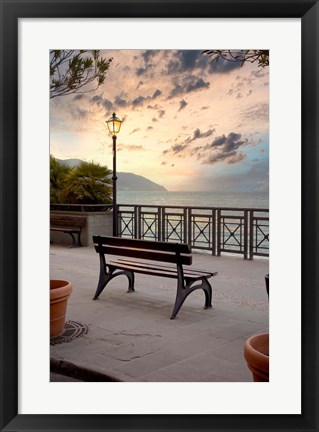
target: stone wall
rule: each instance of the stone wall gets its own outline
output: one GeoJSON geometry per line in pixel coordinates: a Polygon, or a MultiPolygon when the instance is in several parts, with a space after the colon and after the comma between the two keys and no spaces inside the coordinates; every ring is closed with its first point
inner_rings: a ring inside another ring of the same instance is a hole
{"type": "MultiPolygon", "coordinates": [[[[82,228],[81,238],[81,242],[83,246],[93,246],[92,236],[95,235],[108,236],[112,236],[112,229],[113,213],[108,211],[106,212],[88,212],[66,211],[51,210],[51,214],[69,215],[86,217],[86,226],[82,228]]],[[[71,246],[72,244],[72,240],[70,235],[65,233],[61,232],[50,231],[50,241],[54,244],[63,244],[71,246]]]]}

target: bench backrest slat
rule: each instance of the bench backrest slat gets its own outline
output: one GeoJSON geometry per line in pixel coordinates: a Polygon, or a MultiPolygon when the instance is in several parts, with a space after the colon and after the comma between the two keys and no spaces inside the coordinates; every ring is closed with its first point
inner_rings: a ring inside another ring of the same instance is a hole
{"type": "Polygon", "coordinates": [[[93,241],[94,243],[119,247],[124,247],[137,248],[151,250],[170,252],[176,252],[188,254],[192,252],[191,251],[189,245],[184,243],[162,242],[158,241],[154,241],[135,239],[116,237],[93,236],[93,241]]]}
{"type": "Polygon", "coordinates": [[[171,243],[142,240],[127,239],[112,237],[105,237],[93,236],[93,240],[95,244],[95,248],[97,252],[102,254],[123,256],[154,261],[192,265],[192,257],[190,253],[190,249],[187,244],[179,243],[171,243]]]}
{"type": "Polygon", "coordinates": [[[72,216],[67,216],[51,215],[50,218],[50,222],[52,226],[67,226],[80,227],[84,227],[86,223],[86,217],[72,216]]]}
{"type": "Polygon", "coordinates": [[[181,255],[178,261],[176,253],[165,253],[148,250],[137,249],[133,248],[118,248],[110,246],[96,246],[95,248],[97,252],[102,253],[109,255],[114,255],[130,257],[147,260],[164,262],[175,263],[179,262],[182,264],[190,265],[192,262],[192,257],[189,255],[181,255]]]}

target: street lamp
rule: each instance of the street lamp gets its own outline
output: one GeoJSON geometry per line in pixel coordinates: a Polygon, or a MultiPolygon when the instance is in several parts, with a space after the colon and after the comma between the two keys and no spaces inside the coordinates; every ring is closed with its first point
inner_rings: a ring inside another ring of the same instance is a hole
{"type": "Polygon", "coordinates": [[[117,135],[120,131],[122,120],[117,117],[114,112],[113,115],[106,121],[109,131],[112,136],[113,144],[113,174],[112,178],[113,184],[113,236],[117,237],[118,233],[118,222],[117,201],[117,196],[116,183],[117,179],[116,170],[116,143],[117,135]]]}

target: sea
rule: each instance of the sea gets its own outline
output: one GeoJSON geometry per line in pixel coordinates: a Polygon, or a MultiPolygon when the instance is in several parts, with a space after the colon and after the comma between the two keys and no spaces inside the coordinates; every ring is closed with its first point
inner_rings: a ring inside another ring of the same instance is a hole
{"type": "Polygon", "coordinates": [[[118,191],[117,196],[117,200],[118,204],[130,204],[164,206],[178,206],[201,207],[220,207],[268,209],[269,207],[269,196],[268,192],[257,191],[249,192],[201,192],[179,191],[118,191]]]}

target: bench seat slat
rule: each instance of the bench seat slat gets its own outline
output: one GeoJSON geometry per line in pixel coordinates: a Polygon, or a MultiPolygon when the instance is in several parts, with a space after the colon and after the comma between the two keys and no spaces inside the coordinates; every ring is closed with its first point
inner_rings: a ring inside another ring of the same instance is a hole
{"type": "MultiPolygon", "coordinates": [[[[124,248],[108,246],[95,246],[96,251],[99,253],[103,253],[109,255],[113,255],[131,257],[144,259],[153,261],[157,261],[175,263],[177,262],[176,254],[170,253],[158,252],[147,250],[138,249],[130,248],[124,248]]],[[[185,264],[188,265],[192,264],[192,255],[181,255],[180,260],[181,264],[185,264]]]]}
{"type": "Polygon", "coordinates": [[[177,274],[175,273],[162,271],[159,269],[146,268],[142,268],[138,266],[130,265],[128,265],[117,263],[116,266],[117,269],[131,271],[135,273],[140,273],[148,275],[159,276],[176,279],[177,278],[177,274]]]}
{"type": "MultiPolygon", "coordinates": [[[[134,261],[122,259],[119,259],[114,262],[123,263],[128,263],[128,264],[132,263],[139,266],[149,268],[151,264],[153,268],[158,268],[156,267],[166,268],[169,270],[175,271],[176,273],[176,266],[171,265],[159,264],[152,263],[152,264],[148,263],[144,263],[141,261],[134,261]]],[[[212,272],[195,268],[191,267],[190,269],[185,269],[184,267],[184,274],[187,274],[187,272],[192,273],[199,273],[203,276],[208,277],[215,276],[219,273],[217,272],[212,272]]]]}
{"type": "MultiPolygon", "coordinates": [[[[160,267],[156,268],[151,266],[147,267],[131,264],[127,264],[116,261],[112,262],[111,260],[110,264],[116,265],[116,268],[123,270],[128,270],[133,272],[162,277],[172,278],[176,279],[178,278],[177,271],[173,269],[173,271],[166,267],[160,267]]],[[[184,271],[184,278],[191,278],[194,280],[199,280],[203,277],[210,277],[210,275],[201,275],[198,273],[193,273],[190,271],[184,271]]]]}

